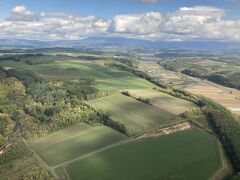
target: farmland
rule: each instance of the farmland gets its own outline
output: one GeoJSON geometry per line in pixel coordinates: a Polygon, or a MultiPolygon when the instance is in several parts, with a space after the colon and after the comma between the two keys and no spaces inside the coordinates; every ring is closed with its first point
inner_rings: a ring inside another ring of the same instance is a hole
{"type": "Polygon", "coordinates": [[[206,81],[202,81],[201,84],[197,85],[187,86],[185,88],[186,90],[196,94],[202,95],[212,99],[217,102],[221,104],[231,111],[235,114],[240,115],[240,91],[230,88],[224,87],[220,85],[217,85],[206,81]]]}
{"type": "Polygon", "coordinates": [[[66,167],[68,173],[72,180],[79,179],[85,179],[92,180],[97,179],[101,180],[110,179],[126,179],[133,180],[137,179],[141,180],[150,179],[167,179],[171,178],[178,179],[207,179],[212,176],[215,171],[219,168],[221,163],[216,138],[198,130],[191,129],[169,135],[141,141],[134,142],[110,149],[73,163],[66,167]]]}
{"type": "MultiPolygon", "coordinates": [[[[9,118],[13,118],[17,123],[17,135],[23,138],[24,143],[51,173],[57,178],[67,179],[68,175],[72,179],[96,179],[96,175],[100,179],[112,179],[116,176],[121,179],[166,179],[170,178],[187,179],[194,176],[195,179],[206,179],[212,176],[220,166],[221,162],[216,137],[191,127],[187,120],[184,112],[198,107],[191,102],[177,98],[156,90],[155,85],[148,80],[139,77],[130,72],[118,69],[107,60],[93,60],[81,59],[65,56],[46,55],[46,56],[29,57],[18,60],[8,60],[0,61],[0,65],[6,74],[5,81],[14,84],[15,89],[7,101],[19,108],[13,113],[9,107],[3,107],[0,112],[12,114],[9,118]],[[180,122],[186,122],[188,130],[181,129],[180,122]],[[149,103],[140,100],[139,97],[150,99],[149,103]],[[128,91],[132,96],[121,94],[128,91]],[[173,134],[158,133],[167,131],[173,134]]],[[[171,72],[153,63],[140,67],[144,71],[146,67],[151,76],[156,78],[156,72],[163,74],[159,78],[165,77],[165,81],[170,80],[173,85],[176,80],[178,85],[185,81],[180,73],[171,72]]],[[[0,93],[5,94],[6,88],[0,88],[0,93]]],[[[195,113],[194,109],[190,114],[195,113]]]]}
{"type": "Polygon", "coordinates": [[[178,58],[174,60],[164,61],[160,61],[161,65],[165,67],[166,69],[174,71],[179,72],[195,77],[208,79],[208,80],[224,86],[230,87],[238,89],[240,88],[240,80],[239,82],[240,76],[240,66],[236,63],[234,62],[224,61],[224,59],[209,59],[201,58],[203,59],[195,58],[186,59],[182,58],[178,58]]]}
{"type": "Polygon", "coordinates": [[[197,107],[193,103],[168,95],[164,93],[159,92],[152,90],[147,90],[141,89],[139,90],[130,90],[129,93],[134,96],[137,97],[149,98],[150,99],[150,103],[157,107],[158,107],[167,111],[170,111],[171,108],[171,112],[175,114],[180,114],[192,108],[197,107]]]}
{"type": "Polygon", "coordinates": [[[125,125],[128,130],[131,134],[136,134],[144,132],[155,128],[155,129],[173,122],[172,120],[174,116],[173,114],[163,109],[158,108],[138,101],[130,97],[125,96],[120,94],[115,94],[110,96],[94,100],[89,101],[89,103],[98,109],[100,109],[110,114],[111,117],[116,121],[118,121],[125,125]]]}
{"type": "MultiPolygon", "coordinates": [[[[159,80],[168,84],[170,84],[177,88],[181,89],[210,98],[219,103],[225,107],[230,110],[235,114],[240,115],[240,91],[233,88],[231,88],[216,84],[212,82],[193,77],[183,74],[176,72],[166,70],[155,62],[151,61],[152,62],[142,62],[142,65],[140,66],[141,70],[142,70],[157,78],[159,80]]],[[[207,63],[212,63],[212,61],[211,61],[207,63]]],[[[213,62],[217,63],[216,61],[213,62]]]]}
{"type": "Polygon", "coordinates": [[[67,128],[45,137],[39,139],[31,143],[32,146],[49,165],[56,165],[65,161],[73,159],[83,155],[94,151],[124,139],[125,136],[110,128],[102,126],[90,127],[82,124],[73,127],[67,128]]]}
{"type": "Polygon", "coordinates": [[[137,77],[127,72],[118,70],[104,66],[98,63],[77,61],[77,62],[70,61],[69,62],[67,58],[65,61],[56,61],[51,63],[45,64],[29,65],[22,61],[18,62],[10,61],[1,61],[0,66],[7,67],[17,68],[17,70],[22,71],[31,70],[38,73],[44,78],[50,80],[69,80],[83,78],[87,78],[91,77],[96,79],[96,87],[100,90],[112,93],[112,92],[119,91],[126,89],[140,89],[144,88],[149,89],[154,87],[154,85],[143,79],[137,77]]]}

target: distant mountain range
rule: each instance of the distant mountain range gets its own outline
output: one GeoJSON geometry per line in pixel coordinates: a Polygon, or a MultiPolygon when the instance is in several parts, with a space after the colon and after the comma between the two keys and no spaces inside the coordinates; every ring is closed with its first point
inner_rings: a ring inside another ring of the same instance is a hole
{"type": "Polygon", "coordinates": [[[240,42],[228,42],[206,41],[180,41],[176,42],[168,41],[155,41],[141,40],[125,38],[98,37],[90,37],[80,40],[69,40],[47,41],[36,40],[20,39],[0,39],[0,48],[43,48],[56,47],[79,48],[101,48],[120,47],[124,48],[128,47],[135,48],[142,48],[157,49],[164,48],[185,49],[208,50],[240,50],[240,42]]]}

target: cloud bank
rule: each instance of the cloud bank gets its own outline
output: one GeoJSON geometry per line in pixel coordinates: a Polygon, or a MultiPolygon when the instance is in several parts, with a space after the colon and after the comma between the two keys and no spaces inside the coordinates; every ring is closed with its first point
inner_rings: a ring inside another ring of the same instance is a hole
{"type": "MultiPolygon", "coordinates": [[[[103,19],[93,16],[79,16],[63,13],[46,13],[42,12],[38,13],[33,12],[24,6],[16,6],[10,10],[11,14],[10,17],[0,21],[0,38],[22,38],[48,40],[61,40],[59,39],[75,40],[90,36],[106,36],[125,37],[141,39],[156,40],[182,41],[189,40],[210,40],[233,41],[240,41],[240,20],[225,20],[224,17],[226,14],[225,10],[214,7],[205,6],[185,7],[180,7],[177,11],[168,13],[154,12],[150,12],[135,14],[127,14],[117,15],[109,19],[103,19]]],[[[145,0],[143,1],[153,2],[153,0],[145,0]]]]}

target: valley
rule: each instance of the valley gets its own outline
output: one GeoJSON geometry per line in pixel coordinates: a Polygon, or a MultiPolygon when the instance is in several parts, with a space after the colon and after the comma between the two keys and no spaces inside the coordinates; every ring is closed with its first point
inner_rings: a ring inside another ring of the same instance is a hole
{"type": "MultiPolygon", "coordinates": [[[[1,111],[12,120],[18,123],[9,135],[10,141],[14,144],[15,139],[23,142],[23,146],[31,152],[48,173],[44,174],[43,177],[59,179],[97,179],[110,179],[114,178],[125,179],[127,174],[128,179],[160,179],[171,178],[184,179],[192,177],[196,179],[207,179],[214,176],[225,176],[230,173],[230,166],[226,160],[227,156],[219,146],[219,141],[206,121],[210,121],[204,112],[209,102],[203,101],[205,109],[198,103],[202,98],[192,96],[179,90],[173,89],[169,85],[198,94],[194,89],[200,91],[199,87],[209,83],[208,88],[220,86],[210,86],[212,83],[175,72],[166,70],[154,61],[140,61],[138,66],[140,71],[135,71],[134,67],[115,60],[83,60],[78,57],[70,56],[47,54],[30,58],[22,57],[18,60],[0,60],[1,72],[1,82],[3,86],[12,86],[14,91],[5,92],[5,88],[0,89],[2,100],[1,111]],[[15,107],[10,110],[7,103],[14,101],[15,107]],[[20,95],[15,96],[18,101],[11,98],[17,91],[20,95]],[[164,82],[167,86],[158,84],[164,82]],[[146,72],[149,76],[141,74],[146,72]],[[128,66],[128,70],[123,69],[128,66]],[[158,79],[156,81],[149,78],[158,79]],[[170,171],[174,167],[174,172],[170,171]],[[11,118],[17,118],[17,121],[11,118]]],[[[213,95],[209,94],[214,100],[218,101],[213,95]]],[[[9,151],[14,150],[14,145],[9,151]]],[[[204,92],[210,93],[208,89],[204,92]]],[[[231,94],[235,94],[236,89],[231,94]]]]}

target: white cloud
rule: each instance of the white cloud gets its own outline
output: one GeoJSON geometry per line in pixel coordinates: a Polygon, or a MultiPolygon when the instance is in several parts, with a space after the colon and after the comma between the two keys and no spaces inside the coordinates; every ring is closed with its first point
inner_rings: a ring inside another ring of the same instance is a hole
{"type": "Polygon", "coordinates": [[[25,7],[26,6],[20,5],[22,6],[17,6],[11,9],[11,12],[14,14],[31,15],[34,14],[25,7]]]}
{"type": "Polygon", "coordinates": [[[139,14],[119,15],[114,17],[112,22],[111,29],[112,32],[126,34],[137,37],[142,38],[156,40],[187,40],[206,39],[225,40],[229,40],[240,41],[240,20],[238,21],[223,20],[223,16],[225,15],[225,10],[213,7],[197,6],[195,7],[183,7],[175,12],[171,13],[159,13],[155,12],[139,14]]]}
{"type": "Polygon", "coordinates": [[[10,17],[8,19],[12,21],[31,21],[35,19],[35,18],[39,15],[35,14],[29,10],[28,10],[26,6],[20,5],[21,6],[17,6],[11,9],[11,13],[12,13],[10,17]]]}
{"type": "Polygon", "coordinates": [[[48,40],[52,39],[80,39],[89,36],[110,36],[135,38],[155,40],[168,40],[172,41],[195,40],[207,40],[205,39],[219,40],[240,41],[240,20],[225,20],[224,17],[226,13],[223,9],[212,7],[201,6],[191,7],[183,7],[174,12],[170,13],[151,12],[135,14],[129,14],[117,15],[109,19],[103,19],[92,16],[80,16],[63,13],[37,13],[30,11],[26,6],[18,6],[10,10],[12,15],[4,20],[0,20],[0,38],[11,37],[21,38],[44,39],[48,40]]]}
{"type": "Polygon", "coordinates": [[[121,33],[125,33],[144,34],[148,34],[156,32],[159,26],[163,19],[161,14],[156,12],[150,12],[142,14],[123,15],[119,15],[114,17],[112,23],[112,28],[111,28],[113,32],[121,33]]]}
{"type": "Polygon", "coordinates": [[[24,6],[17,6],[11,10],[12,15],[5,20],[0,21],[0,26],[1,30],[0,37],[12,37],[23,38],[44,39],[48,40],[63,39],[80,39],[83,37],[91,35],[98,35],[106,32],[110,24],[110,20],[106,20],[102,19],[92,16],[74,16],[69,14],[63,13],[43,13],[45,12],[37,13],[33,13],[24,6]]]}

